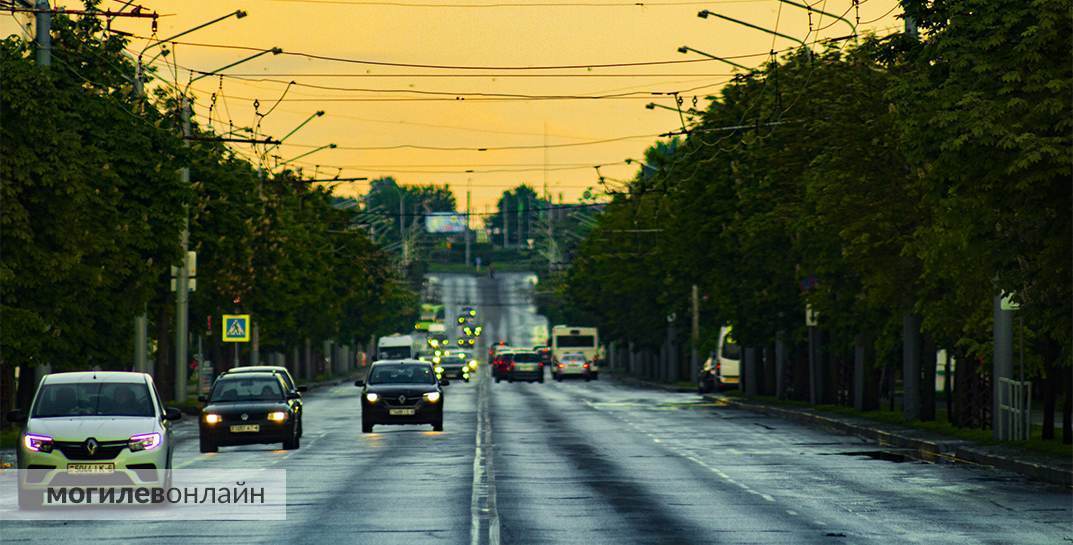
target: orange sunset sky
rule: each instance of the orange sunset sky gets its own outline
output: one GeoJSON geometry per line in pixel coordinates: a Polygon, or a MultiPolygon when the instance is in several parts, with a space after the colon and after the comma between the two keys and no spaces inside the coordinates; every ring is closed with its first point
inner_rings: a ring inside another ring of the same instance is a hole
{"type": "MultiPolygon", "coordinates": [[[[680,91],[688,108],[696,95],[700,108],[736,72],[719,61],[598,68],[591,65],[696,60],[703,56],[676,52],[682,44],[753,67],[765,61],[769,51],[791,48],[795,42],[714,18],[698,19],[697,11],[707,9],[810,42],[850,34],[850,25],[819,14],[807,11],[775,0],[656,1],[639,4],[624,0],[401,0],[397,1],[331,0],[143,0],[140,4],[161,14],[156,38],[163,38],[237,9],[249,12],[244,19],[231,18],[179,39],[185,42],[271,48],[353,60],[472,68],[397,67],[317,59],[289,54],[263,57],[224,72],[228,78],[207,77],[193,84],[199,123],[206,124],[212,93],[219,95],[212,113],[216,127],[254,125],[253,99],[259,99],[263,113],[295,81],[278,107],[262,121],[262,133],[280,138],[316,110],[327,111],[289,139],[277,153],[285,160],[331,142],[339,148],[317,152],[300,161],[306,174],[354,176],[393,176],[404,184],[450,185],[463,209],[468,183],[475,212],[493,208],[499,193],[524,181],[540,189],[546,181],[552,195],[571,202],[598,181],[594,164],[609,178],[628,179],[638,167],[623,160],[640,157],[659,133],[681,128],[676,112],[644,107],[649,101],[673,107],[673,97],[646,93],[680,91]],[[600,99],[545,100],[472,96],[457,100],[456,92],[537,96],[631,95],[600,99]],[[577,69],[536,70],[527,68],[560,65],[582,66],[577,69]],[[503,146],[523,149],[475,151],[503,146]],[[423,150],[408,146],[465,149],[423,150]]],[[[900,9],[894,0],[865,0],[855,7],[851,0],[825,0],[815,7],[862,23],[858,32],[890,33],[901,28],[900,9]]],[[[185,68],[212,70],[249,55],[249,51],[179,44],[173,57],[180,85],[190,78],[185,68]]],[[[144,37],[152,34],[148,19],[122,19],[112,26],[144,37]]],[[[19,33],[27,17],[5,14],[0,23],[2,35],[19,33]]],[[[352,195],[366,192],[367,181],[338,186],[337,193],[352,195]]],[[[118,9],[123,2],[105,0],[100,7],[118,9]]],[[[236,151],[253,157],[249,145],[235,145],[236,151]]],[[[138,50],[147,42],[134,38],[131,49],[138,50]]],[[[160,75],[174,81],[170,67],[160,75]]],[[[58,4],[77,8],[76,1],[58,4]]]]}

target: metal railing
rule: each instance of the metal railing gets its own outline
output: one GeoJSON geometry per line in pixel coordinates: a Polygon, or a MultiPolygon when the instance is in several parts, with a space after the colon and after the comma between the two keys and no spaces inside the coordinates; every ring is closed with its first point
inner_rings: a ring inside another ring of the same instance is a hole
{"type": "Polygon", "coordinates": [[[998,400],[999,419],[998,419],[1000,439],[1009,440],[1028,440],[1030,436],[1031,424],[1031,381],[1019,381],[1004,377],[999,379],[998,400]]]}

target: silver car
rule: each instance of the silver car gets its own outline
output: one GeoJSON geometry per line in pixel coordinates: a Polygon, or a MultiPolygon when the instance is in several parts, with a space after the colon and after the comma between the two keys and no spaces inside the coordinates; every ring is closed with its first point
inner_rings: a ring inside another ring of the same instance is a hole
{"type": "Polygon", "coordinates": [[[141,372],[90,372],[51,373],[42,379],[28,413],[12,410],[8,420],[24,423],[17,449],[20,506],[36,506],[41,500],[40,493],[51,484],[68,482],[77,475],[90,476],[108,475],[109,481],[141,486],[168,486],[174,446],[172,435],[173,422],[182,416],[177,409],[164,407],[150,376],[141,372]]]}

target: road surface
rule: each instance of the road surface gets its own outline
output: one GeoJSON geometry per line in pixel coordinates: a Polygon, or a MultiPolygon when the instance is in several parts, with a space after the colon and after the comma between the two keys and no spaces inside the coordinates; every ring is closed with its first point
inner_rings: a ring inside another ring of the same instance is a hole
{"type": "MultiPolygon", "coordinates": [[[[437,434],[428,427],[378,427],[373,435],[360,433],[358,389],[346,383],[308,394],[302,449],[286,452],[270,446],[221,448],[218,454],[199,454],[192,423],[186,422],[175,463],[184,468],[286,468],[289,474],[287,521],[46,522],[2,521],[0,543],[13,543],[244,543],[493,544],[894,544],[1056,544],[1073,542],[1071,492],[990,469],[917,462],[863,441],[708,402],[696,395],[648,390],[606,380],[535,384],[493,384],[483,364],[478,379],[468,384],[457,381],[447,387],[445,431],[437,434]]],[[[476,304],[491,336],[521,341],[545,324],[528,303],[529,275],[498,274],[496,279],[439,275],[449,321],[460,305],[476,304]]]]}

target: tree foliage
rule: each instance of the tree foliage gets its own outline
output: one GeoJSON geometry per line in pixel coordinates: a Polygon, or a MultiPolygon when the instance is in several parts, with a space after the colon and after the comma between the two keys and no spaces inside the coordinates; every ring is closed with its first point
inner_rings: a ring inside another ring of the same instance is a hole
{"type": "Polygon", "coordinates": [[[801,339],[806,305],[818,311],[838,350],[847,349],[857,334],[871,334],[883,359],[893,362],[902,315],[913,312],[923,317],[925,334],[940,345],[983,357],[989,354],[992,296],[1013,292],[1034,335],[1060,345],[1057,360],[1067,366],[1073,353],[1070,201],[1073,134],[1069,102],[1072,86],[1069,5],[1055,0],[1017,1],[948,0],[914,3],[907,8],[921,24],[922,40],[900,34],[787,54],[726,86],[680,144],[656,143],[627,191],[615,197],[577,252],[563,293],[566,306],[594,316],[612,337],[651,345],[660,342],[664,316],[688,310],[690,285],[699,285],[708,322],[703,333],[710,339],[723,323],[732,324],[741,343],[764,346],[780,331],[801,339]]]}
{"type": "MultiPolygon", "coordinates": [[[[174,91],[163,84],[148,98],[138,95],[133,84],[135,69],[123,55],[124,37],[104,31],[98,18],[56,16],[53,25],[53,64],[48,70],[32,62],[32,44],[12,37],[0,43],[0,157],[0,245],[0,297],[4,323],[0,336],[4,365],[51,364],[54,369],[130,368],[134,316],[147,310],[155,320],[167,319],[168,314],[154,311],[175,305],[169,286],[172,266],[180,264],[180,235],[189,217],[190,249],[198,253],[197,291],[191,295],[191,333],[216,335],[207,325],[219,323],[219,314],[237,311],[250,312],[261,328],[263,346],[283,350],[311,340],[335,339],[346,342],[389,331],[410,320],[417,307],[415,293],[399,280],[391,259],[357,226],[352,212],[337,206],[330,188],[313,187],[289,170],[263,179],[254,166],[212,138],[211,128],[193,125],[194,135],[204,137],[184,147],[180,132],[174,91]],[[184,164],[190,168],[191,184],[182,183],[178,171],[184,164]]],[[[431,207],[453,209],[453,202],[434,189],[419,190],[431,207]]]]}

